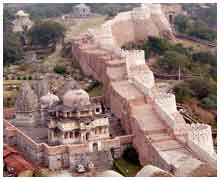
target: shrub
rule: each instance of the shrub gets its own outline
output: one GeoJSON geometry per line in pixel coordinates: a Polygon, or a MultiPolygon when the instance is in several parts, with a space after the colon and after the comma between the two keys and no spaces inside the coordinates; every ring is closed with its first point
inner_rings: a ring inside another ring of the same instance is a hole
{"type": "Polygon", "coordinates": [[[185,55],[181,53],[174,51],[170,51],[172,50],[165,52],[163,57],[161,59],[160,57],[159,63],[160,67],[161,67],[165,70],[170,72],[172,71],[177,72],[179,68],[180,67],[182,71],[183,71],[187,70],[190,64],[190,59],[185,55]]]}
{"type": "Polygon", "coordinates": [[[55,42],[61,38],[63,38],[64,37],[65,29],[62,25],[56,22],[52,21],[44,21],[36,23],[29,31],[28,34],[31,40],[31,43],[34,44],[39,44],[44,46],[48,46],[50,42],[55,42]]]}
{"type": "Polygon", "coordinates": [[[18,177],[33,177],[33,171],[31,170],[27,170],[20,172],[18,175],[18,177]]]}
{"type": "Polygon", "coordinates": [[[30,76],[29,75],[28,80],[32,80],[32,76],[30,76]]]}
{"type": "Polygon", "coordinates": [[[214,100],[209,97],[206,97],[202,99],[201,102],[203,107],[206,108],[216,110],[217,109],[217,105],[215,100],[214,100]]]}
{"type": "Polygon", "coordinates": [[[184,83],[183,84],[175,86],[174,88],[174,92],[175,92],[177,102],[182,102],[186,100],[191,98],[192,94],[192,90],[190,88],[188,84],[184,83]]]}
{"type": "Polygon", "coordinates": [[[23,80],[27,80],[26,75],[25,77],[24,75],[23,80]]]}
{"type": "Polygon", "coordinates": [[[125,160],[134,164],[140,165],[139,158],[138,154],[132,145],[129,145],[124,151],[122,156],[125,160]]]}
{"type": "Polygon", "coordinates": [[[48,177],[50,173],[49,169],[43,168],[41,169],[36,169],[34,172],[34,177],[48,177]]]}
{"type": "Polygon", "coordinates": [[[65,74],[66,72],[66,67],[61,65],[56,65],[54,68],[54,72],[60,74],[65,74]]]}

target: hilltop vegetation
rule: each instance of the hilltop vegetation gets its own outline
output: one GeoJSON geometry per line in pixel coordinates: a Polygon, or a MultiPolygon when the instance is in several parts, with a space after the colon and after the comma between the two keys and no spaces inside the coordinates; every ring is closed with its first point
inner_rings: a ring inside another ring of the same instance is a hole
{"type": "Polygon", "coordinates": [[[198,38],[210,41],[216,41],[217,37],[217,8],[216,4],[200,4],[194,3],[196,4],[183,4],[183,9],[187,12],[187,16],[183,15],[180,15],[175,18],[175,26],[176,30],[182,33],[198,38]]]}
{"type": "Polygon", "coordinates": [[[4,14],[3,19],[3,62],[4,66],[8,66],[8,65],[16,63],[20,61],[23,57],[23,49],[21,48],[21,44],[20,40],[19,35],[18,33],[13,33],[12,30],[11,23],[13,19],[13,13],[10,9],[4,8],[3,11],[4,14]]]}
{"type": "MultiPolygon", "coordinates": [[[[26,12],[30,14],[31,18],[35,21],[36,21],[47,18],[62,16],[63,14],[67,14],[72,12],[74,10],[71,8],[79,3],[63,3],[65,4],[57,3],[39,3],[27,4],[23,3],[25,4],[6,4],[8,9],[9,7],[12,11],[14,13],[18,10],[22,9],[26,12]]],[[[125,11],[132,9],[134,7],[138,6],[140,5],[135,3],[127,4],[121,3],[114,4],[116,3],[86,3],[90,8],[91,6],[91,11],[94,13],[111,16],[116,15],[118,12],[125,11]]]]}

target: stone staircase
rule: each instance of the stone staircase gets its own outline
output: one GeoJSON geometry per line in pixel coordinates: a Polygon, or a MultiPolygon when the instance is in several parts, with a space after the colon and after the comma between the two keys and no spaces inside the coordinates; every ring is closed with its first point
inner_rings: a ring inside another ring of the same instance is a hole
{"type": "MultiPolygon", "coordinates": [[[[145,135],[146,137],[157,152],[165,162],[171,166],[173,171],[179,171],[179,168],[184,164],[190,162],[195,162],[196,164],[197,165],[201,163],[184,144],[177,140],[173,135],[169,133],[169,129],[168,127],[153,109],[151,104],[147,104],[145,107],[145,112],[147,112],[146,116],[148,116],[147,120],[149,125],[145,128],[145,135]]],[[[193,168],[192,169],[196,167],[197,166],[192,166],[187,169],[193,168]]]]}

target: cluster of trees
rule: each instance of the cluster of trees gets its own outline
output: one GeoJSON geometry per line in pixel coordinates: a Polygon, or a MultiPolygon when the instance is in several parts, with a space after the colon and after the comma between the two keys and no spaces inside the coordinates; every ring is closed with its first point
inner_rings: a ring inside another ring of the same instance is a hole
{"type": "Polygon", "coordinates": [[[174,89],[176,96],[178,102],[183,102],[189,99],[194,98],[199,101],[200,105],[206,109],[210,109],[216,111],[217,105],[217,93],[216,89],[217,85],[217,56],[209,52],[194,52],[192,49],[183,47],[180,43],[175,45],[169,43],[169,41],[163,39],[155,38],[150,38],[147,44],[148,44],[148,54],[149,50],[155,53],[160,55],[160,58],[158,62],[157,67],[162,71],[167,73],[178,72],[179,66],[182,73],[188,73],[194,75],[198,75],[194,79],[186,81],[181,84],[178,84],[174,89]]]}
{"type": "Polygon", "coordinates": [[[217,37],[217,33],[216,30],[212,29],[213,28],[208,27],[208,25],[201,20],[199,19],[192,19],[191,17],[182,15],[178,15],[180,16],[175,17],[175,27],[178,32],[186,34],[193,37],[210,41],[216,41],[217,37]]]}
{"type": "Polygon", "coordinates": [[[54,68],[54,72],[58,74],[65,74],[66,72],[66,67],[62,65],[56,65],[54,68]]]}
{"type": "Polygon", "coordinates": [[[188,15],[194,19],[198,20],[199,19],[205,23],[210,27],[216,29],[217,27],[217,4],[215,3],[183,3],[182,5],[184,10],[186,11],[188,15]]]}
{"type": "MultiPolygon", "coordinates": [[[[4,6],[3,29],[3,47],[4,49],[3,54],[3,58],[4,66],[7,66],[11,64],[15,64],[20,62],[20,60],[22,60],[24,56],[24,51],[22,45],[21,38],[23,34],[19,33],[14,33],[12,30],[12,22],[14,19],[14,12],[11,7],[10,9],[8,6],[4,6]]],[[[40,45],[44,47],[48,46],[51,42],[56,43],[59,39],[64,38],[65,30],[65,28],[60,24],[56,22],[50,21],[39,21],[28,31],[27,32],[27,36],[31,45],[40,45]]]]}
{"type": "Polygon", "coordinates": [[[182,72],[184,73],[188,73],[202,76],[207,77],[216,81],[217,79],[217,55],[209,52],[196,52],[191,48],[182,47],[184,46],[180,43],[176,44],[171,44],[168,40],[154,37],[150,37],[147,41],[143,43],[143,47],[141,49],[145,50],[145,54],[149,54],[146,56],[148,56],[153,53],[159,55],[160,57],[157,66],[162,71],[168,72],[171,73],[177,73],[180,66],[182,72]]]}
{"type": "Polygon", "coordinates": [[[191,80],[186,81],[176,86],[174,89],[176,96],[177,101],[180,102],[184,102],[188,100],[195,99],[200,103],[200,105],[206,109],[216,111],[217,107],[217,86],[216,81],[213,81],[212,79],[201,77],[203,78],[199,78],[191,80]]]}
{"type": "Polygon", "coordinates": [[[14,17],[12,12],[11,9],[4,7],[3,12],[4,16],[3,17],[3,64],[4,66],[8,66],[9,64],[13,64],[20,61],[23,57],[23,49],[21,48],[20,37],[19,39],[19,34],[15,33],[12,32],[12,28],[11,23],[14,17]]]}
{"type": "Polygon", "coordinates": [[[51,42],[54,43],[58,41],[59,39],[64,38],[65,30],[65,28],[59,23],[52,21],[40,21],[42,22],[38,22],[28,31],[28,35],[30,39],[31,43],[31,44],[35,44],[39,45],[39,44],[45,47],[46,46],[48,46],[51,42]]]}

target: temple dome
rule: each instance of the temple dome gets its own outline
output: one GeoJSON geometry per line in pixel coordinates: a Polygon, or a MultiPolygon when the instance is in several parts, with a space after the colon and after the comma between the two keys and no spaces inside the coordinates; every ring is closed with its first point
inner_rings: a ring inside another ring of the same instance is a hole
{"type": "Polygon", "coordinates": [[[136,175],[136,177],[171,177],[172,175],[168,172],[163,170],[158,167],[151,165],[147,165],[143,167],[136,175]]]}
{"type": "Polygon", "coordinates": [[[49,92],[47,92],[49,93],[45,95],[40,98],[40,103],[44,105],[51,106],[55,103],[59,101],[59,98],[55,95],[49,92]]]}
{"type": "Polygon", "coordinates": [[[25,14],[23,10],[19,10],[16,14],[16,16],[21,16],[19,17],[24,16],[25,16],[25,17],[30,15],[26,13],[25,14]]]}
{"type": "Polygon", "coordinates": [[[60,88],[57,95],[61,98],[65,95],[64,94],[70,90],[79,89],[80,87],[78,83],[74,80],[68,80],[66,81],[65,81],[64,85],[60,88]]]}
{"type": "Polygon", "coordinates": [[[89,96],[87,92],[81,89],[73,89],[68,91],[64,94],[63,99],[63,103],[65,106],[72,107],[81,107],[87,105],[91,104],[90,103],[90,101],[89,96]]]}
{"type": "Polygon", "coordinates": [[[111,170],[106,170],[108,171],[105,171],[98,175],[98,177],[124,177],[122,175],[115,171],[111,170]]]}

